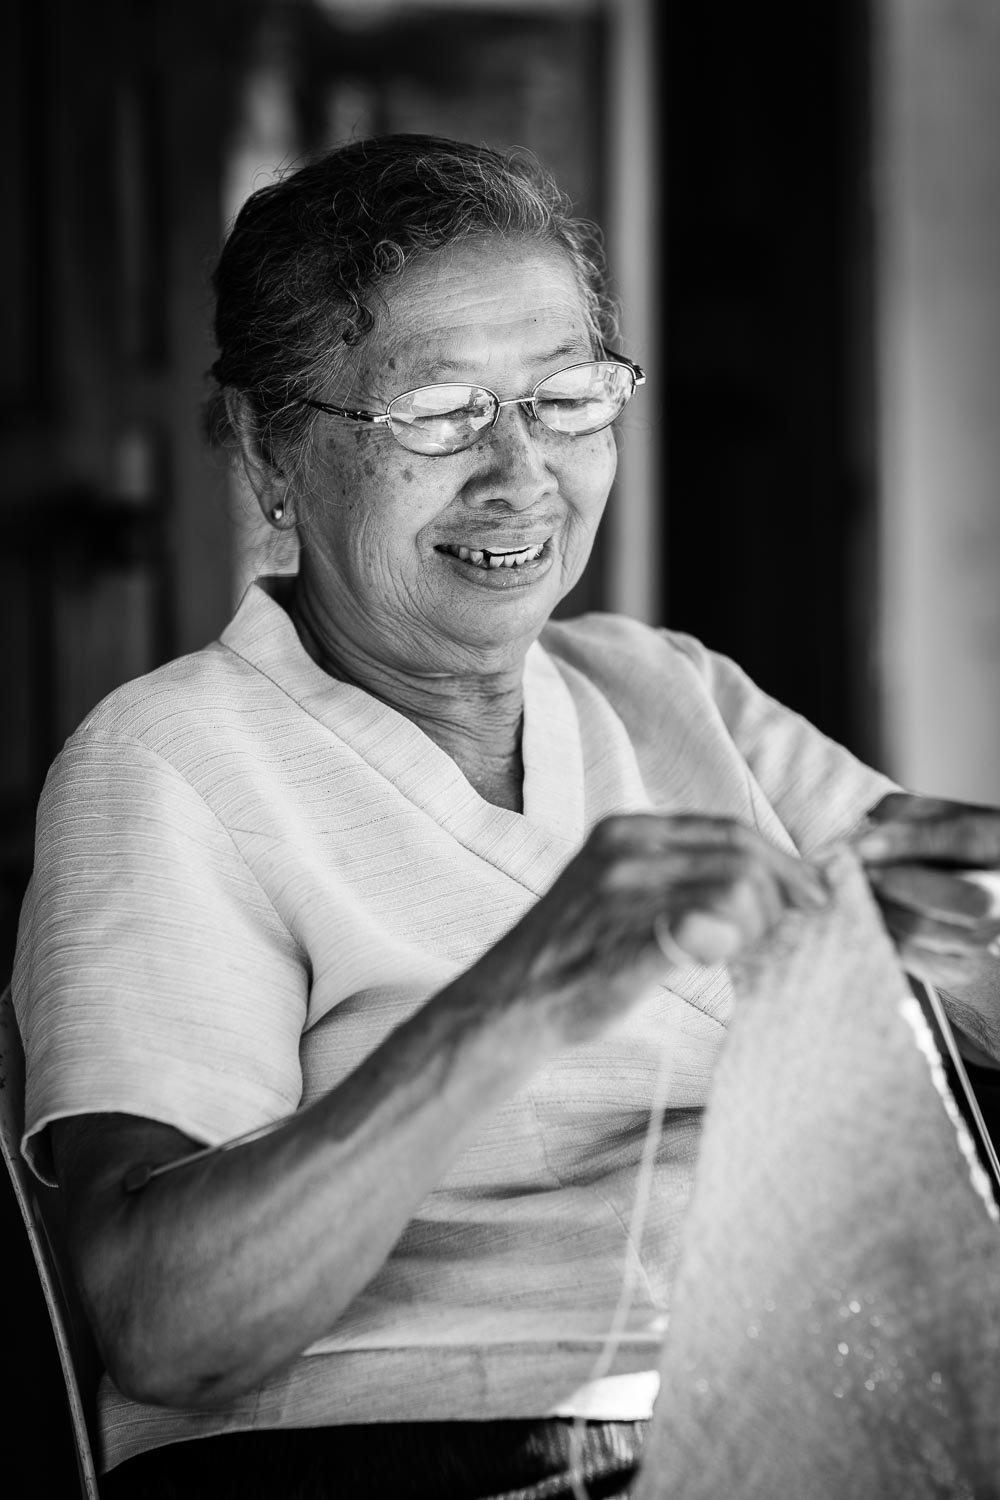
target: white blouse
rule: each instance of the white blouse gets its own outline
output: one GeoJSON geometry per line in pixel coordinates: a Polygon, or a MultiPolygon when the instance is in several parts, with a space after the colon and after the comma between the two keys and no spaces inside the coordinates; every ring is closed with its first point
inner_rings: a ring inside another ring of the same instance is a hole
{"type": "MultiPolygon", "coordinates": [[[[550,885],[600,817],[648,808],[737,816],[779,846],[807,854],[845,834],[892,785],[758,690],[733,663],[688,638],[606,614],[550,624],[528,654],[524,673],[523,814],[484,802],[451,759],[411,722],[361,690],[329,678],[302,649],[275,580],[252,586],[220,641],[111,694],[70,739],[51,771],[40,805],[35,873],[24,906],[12,992],[29,1059],[25,1152],[40,1175],[51,1174],[45,1126],[76,1113],[119,1111],[163,1121],[201,1142],[217,1144],[312,1102],[346,1076],[385,1036],[499,939],[550,885]]],[[[630,1256],[639,1258],[635,1292],[613,1375],[653,1369],[669,1303],[669,1277],[697,1152],[700,1119],[733,1000],[725,969],[693,968],[594,1043],[565,1051],[500,1108],[422,1204],[381,1272],[302,1358],[226,1412],[184,1413],[137,1405],[106,1382],[101,1396],[108,1466],[156,1442],[256,1426],[539,1415],[554,1410],[612,1417],[648,1413],[650,1382],[588,1385],[630,1256]],[[635,1174],[663,1048],[669,1070],[668,1105],[641,1247],[628,1243],[635,1174]]]]}

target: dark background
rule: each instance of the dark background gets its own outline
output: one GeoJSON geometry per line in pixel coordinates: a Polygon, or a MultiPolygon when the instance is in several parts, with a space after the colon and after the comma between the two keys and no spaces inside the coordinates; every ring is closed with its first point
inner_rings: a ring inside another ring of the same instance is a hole
{"type": "Polygon", "coordinates": [[[761,685],[867,759],[880,760],[872,667],[876,565],[872,268],[869,15],[864,3],[844,0],[830,7],[667,5],[664,26],[663,157],[667,183],[666,288],[668,518],[665,557],[670,622],[735,657],[761,685]]]}

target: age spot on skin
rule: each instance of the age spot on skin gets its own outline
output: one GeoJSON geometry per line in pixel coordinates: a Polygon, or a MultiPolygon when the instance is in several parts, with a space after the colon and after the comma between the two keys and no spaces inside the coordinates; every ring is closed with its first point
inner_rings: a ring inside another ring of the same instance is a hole
{"type": "Polygon", "coordinates": [[[408,467],[402,470],[401,478],[404,483],[411,484],[414,482],[414,475],[412,470],[408,467]]]}
{"type": "Polygon", "coordinates": [[[363,466],[363,470],[367,477],[374,478],[377,471],[377,467],[374,461],[369,458],[364,461],[363,466]]]}

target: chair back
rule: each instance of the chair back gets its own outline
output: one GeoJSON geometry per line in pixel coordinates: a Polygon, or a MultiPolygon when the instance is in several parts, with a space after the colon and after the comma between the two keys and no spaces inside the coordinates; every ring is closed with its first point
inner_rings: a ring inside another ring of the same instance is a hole
{"type": "Polygon", "coordinates": [[[81,1493],[85,1500],[100,1500],[93,1455],[96,1450],[96,1394],[102,1366],[63,1249],[62,1203],[58,1192],[41,1184],[29,1170],[19,1150],[24,1124],[24,1052],[8,987],[0,997],[0,1147],[24,1223],[48,1309],[63,1374],[73,1430],[81,1493]]]}

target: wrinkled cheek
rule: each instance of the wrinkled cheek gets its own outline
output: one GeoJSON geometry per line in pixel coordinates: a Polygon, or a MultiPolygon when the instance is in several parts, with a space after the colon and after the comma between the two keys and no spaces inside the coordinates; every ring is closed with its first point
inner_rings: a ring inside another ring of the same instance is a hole
{"type": "Polygon", "coordinates": [[[613,481],[617,469],[619,450],[621,439],[621,429],[616,426],[613,426],[596,435],[604,440],[604,451],[609,470],[608,477],[608,486],[613,481]]]}
{"type": "Polygon", "coordinates": [[[565,589],[572,587],[580,577],[591,553],[617,467],[617,450],[613,429],[607,429],[586,440],[581,440],[581,451],[574,455],[573,475],[567,475],[566,493],[570,503],[570,517],[563,562],[563,584],[565,589]]]}
{"type": "Polygon", "coordinates": [[[579,447],[574,450],[574,476],[582,504],[598,512],[602,511],[617,470],[618,462],[618,442],[615,428],[607,428],[591,437],[577,440],[579,447]]]}
{"type": "Polygon", "coordinates": [[[573,487],[575,502],[574,508],[586,522],[595,527],[601,518],[617,468],[618,452],[614,429],[608,428],[589,439],[580,440],[582,449],[574,455],[573,487]]]}

